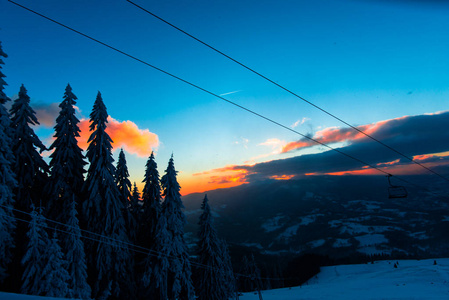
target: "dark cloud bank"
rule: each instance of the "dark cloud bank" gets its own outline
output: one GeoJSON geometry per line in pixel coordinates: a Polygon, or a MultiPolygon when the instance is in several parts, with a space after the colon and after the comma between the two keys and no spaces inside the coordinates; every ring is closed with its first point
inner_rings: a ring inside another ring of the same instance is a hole
{"type": "MultiPolygon", "coordinates": [[[[372,135],[377,139],[409,157],[417,155],[437,153],[449,151],[449,111],[438,114],[413,116],[390,120],[372,135]]],[[[334,151],[327,151],[319,154],[313,154],[261,163],[251,166],[235,166],[234,169],[248,170],[251,175],[246,178],[251,182],[260,179],[265,179],[275,175],[293,174],[301,176],[307,173],[329,173],[363,169],[363,164],[334,151]]],[[[400,160],[397,164],[408,164],[410,161],[372,140],[366,137],[355,141],[350,145],[338,150],[372,165],[400,160]]],[[[433,160],[446,161],[446,158],[429,158],[433,160]]]]}

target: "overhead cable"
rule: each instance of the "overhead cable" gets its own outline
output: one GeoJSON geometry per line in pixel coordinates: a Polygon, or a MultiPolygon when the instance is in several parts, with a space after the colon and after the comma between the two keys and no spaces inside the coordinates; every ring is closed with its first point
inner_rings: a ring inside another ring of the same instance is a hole
{"type": "MultiPolygon", "coordinates": [[[[265,120],[276,125],[301,136],[302,137],[318,144],[360,163],[364,166],[366,166],[376,170],[386,175],[394,175],[385,171],[354,156],[332,147],[327,144],[299,132],[289,127],[243,106],[225,98],[219,95],[189,81],[153,65],[124,51],[119,49],[68,26],[42,14],[22,5],[11,0],[8,1],[24,9],[50,21],[69,30],[89,39],[110,49],[128,57],[143,64],[169,76],[189,85],[206,93],[222,100],[239,108],[265,120]]],[[[395,176],[398,180],[428,191],[428,189],[420,186],[405,179],[395,176]]]]}
{"type": "MultiPolygon", "coordinates": [[[[87,230],[79,229],[87,235],[78,236],[74,233],[55,226],[53,227],[47,224],[46,228],[62,233],[80,237],[84,239],[123,249],[127,249],[132,251],[138,253],[150,256],[157,257],[160,255],[165,257],[171,260],[177,259],[177,257],[143,247],[135,245],[131,243],[123,241],[92,232],[87,230]],[[98,236],[96,238],[91,236],[98,236]]],[[[219,270],[220,269],[194,261],[190,261],[190,265],[200,268],[207,269],[219,270]]],[[[7,218],[30,224],[32,221],[27,220],[13,216],[0,212],[0,216],[7,217],[7,218]]],[[[41,214],[41,217],[47,222],[58,224],[64,226],[68,228],[75,228],[75,227],[49,219],[45,217],[41,214]]],[[[259,279],[280,280],[284,280],[288,279],[293,280],[300,278],[280,278],[262,277],[259,279]]],[[[21,210],[11,209],[17,212],[20,212],[27,215],[32,216],[32,214],[21,210]]],[[[238,273],[233,274],[240,277],[250,277],[252,276],[244,274],[238,273]]],[[[0,207],[9,208],[9,207],[4,205],[0,205],[0,207]]],[[[35,225],[40,226],[39,223],[35,225]]]]}
{"type": "Polygon", "coordinates": [[[278,87],[299,99],[346,125],[358,132],[378,143],[399,155],[416,164],[430,172],[449,182],[448,178],[436,172],[422,164],[416,161],[412,158],[395,149],[369,134],[345,121],[337,116],[324,109],[301,96],[289,89],[278,83],[241,62],[235,59],[214,47],[164,19],[150,11],[130,0],[125,0],[129,3],[175,29],[186,35],[205,46],[230,60],[267,81],[278,87]]]}

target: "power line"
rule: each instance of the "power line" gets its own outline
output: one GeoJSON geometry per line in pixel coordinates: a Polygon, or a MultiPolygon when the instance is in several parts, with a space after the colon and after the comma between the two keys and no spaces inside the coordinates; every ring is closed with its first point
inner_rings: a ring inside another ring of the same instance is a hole
{"type": "MultiPolygon", "coordinates": [[[[168,72],[149,63],[90,36],[61,23],[11,0],[8,1],[20,7],[63,27],[85,37],[119,53],[146,65],[167,75],[209,94],[261,118],[272,123],[297,134],[303,137],[354,160],[379,171],[387,175],[391,175],[391,174],[342,151],[341,151],[326,144],[301,133],[289,127],[242,106],[208,90],[168,72]]],[[[120,243],[116,244],[109,243],[103,240],[85,236],[81,237],[113,246],[117,246],[123,248],[120,244],[132,247],[131,251],[154,256],[158,256],[154,253],[165,255],[169,258],[166,254],[142,247],[89,231],[79,229],[82,231],[112,241],[120,243]],[[148,252],[144,252],[136,250],[140,248],[148,252]]],[[[190,262],[191,265],[203,268],[207,268],[218,269],[206,265],[194,262],[190,262]]],[[[299,279],[297,278],[280,278],[258,277],[261,279],[280,280],[291,279],[299,279]]],[[[6,217],[15,219],[23,222],[30,223],[29,221],[4,214],[0,214],[6,217]]],[[[54,227],[49,228],[68,234],[74,235],[73,233],[54,227]]],[[[402,181],[418,187],[421,187],[404,179],[397,177],[395,177],[402,181]]],[[[48,221],[70,227],[69,225],[45,218],[48,221]]],[[[250,275],[235,273],[234,274],[238,276],[251,278],[250,275]]],[[[372,137],[354,127],[349,125],[361,133],[372,138],[372,137]]],[[[429,169],[432,172],[449,181],[449,180],[429,169]]],[[[23,211],[19,211],[23,213],[30,214],[23,211]]],[[[422,188],[430,192],[427,188],[422,188]]],[[[414,162],[411,158],[410,160],[414,162]]],[[[20,210],[12,209],[18,211],[20,210]]]]}
{"type": "MultiPolygon", "coordinates": [[[[134,252],[155,257],[159,257],[161,255],[171,260],[177,259],[177,257],[143,247],[130,243],[106,236],[90,231],[79,228],[81,232],[83,232],[88,235],[80,235],[81,238],[105,244],[110,246],[117,247],[123,249],[128,249],[134,252]],[[98,236],[98,238],[91,237],[93,236],[98,236]]],[[[46,228],[62,233],[67,234],[74,236],[79,236],[72,232],[59,228],[55,226],[53,227],[47,224],[47,226],[45,227],[42,225],[43,228],[46,228]]],[[[190,265],[200,268],[207,269],[220,270],[217,268],[196,262],[194,261],[190,261],[190,265]]],[[[68,228],[76,228],[74,227],[45,217],[39,212],[40,217],[41,217],[47,222],[48,222],[64,226],[68,228]]],[[[5,217],[26,223],[30,224],[31,221],[20,218],[13,216],[0,212],[0,215],[5,217]]],[[[33,215],[30,213],[3,205],[0,204],[0,207],[2,207],[31,216],[33,215]]],[[[289,280],[300,279],[298,278],[273,278],[265,277],[259,279],[280,280],[291,279],[289,280]]],[[[234,272],[234,276],[246,277],[250,278],[251,276],[234,272]]],[[[35,224],[39,226],[39,224],[35,224]]]]}
{"type": "Polygon", "coordinates": [[[353,129],[385,147],[399,155],[416,164],[425,169],[449,182],[449,179],[442,175],[436,172],[422,164],[414,160],[410,157],[388,145],[378,139],[354,126],[333,114],[308,100],[289,89],[269,78],[250,67],[219,50],[182,29],[162,18],[141,6],[137,4],[130,0],[125,0],[131,4],[152,16],[168,25],[186,35],[205,46],[230,60],[244,68],[269,82],[285,91],[328,115],[353,129]]]}
{"type": "MultiPolygon", "coordinates": [[[[11,3],[37,15],[54,23],[91,40],[106,47],[130,58],[156,70],[178,80],[204,92],[222,100],[239,108],[265,120],[303,137],[318,144],[358,162],[365,166],[367,166],[380,172],[386,175],[393,175],[375,166],[342,151],[336,148],[334,148],[318,140],[301,133],[289,127],[271,119],[254,111],[236,103],[223,97],[189,81],[153,65],[128,53],[90,36],[64,24],[22,5],[11,0],[7,0],[11,3]]],[[[399,180],[432,193],[433,192],[424,187],[422,187],[403,178],[394,176],[399,180]]]]}

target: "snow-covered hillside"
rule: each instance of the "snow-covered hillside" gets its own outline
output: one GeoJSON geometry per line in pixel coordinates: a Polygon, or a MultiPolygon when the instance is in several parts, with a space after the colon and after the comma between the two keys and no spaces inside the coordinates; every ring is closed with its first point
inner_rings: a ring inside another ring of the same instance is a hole
{"type": "Polygon", "coordinates": [[[0,292],[0,299],[3,300],[51,300],[64,299],[62,298],[44,297],[28,295],[17,294],[0,292]]]}
{"type": "MultiPolygon", "coordinates": [[[[288,288],[266,291],[262,291],[263,300],[285,300],[308,299],[312,300],[323,299],[343,300],[354,299],[430,299],[449,299],[449,258],[444,259],[436,259],[437,265],[434,265],[434,260],[398,260],[398,267],[394,268],[395,261],[378,261],[373,264],[347,265],[323,267],[317,276],[301,287],[288,288]]],[[[57,298],[27,296],[0,292],[0,299],[23,300],[34,300],[55,299],[57,298]]],[[[239,299],[244,300],[259,300],[258,294],[246,293],[239,299]]]]}
{"type": "MultiPolygon", "coordinates": [[[[437,265],[434,265],[434,259],[430,260],[400,260],[397,268],[393,268],[396,261],[378,261],[373,264],[347,265],[323,267],[317,276],[301,287],[287,288],[262,292],[263,300],[322,299],[404,299],[449,299],[449,259],[436,259],[437,265]]],[[[258,294],[247,293],[240,297],[243,300],[259,300],[258,294]]]]}

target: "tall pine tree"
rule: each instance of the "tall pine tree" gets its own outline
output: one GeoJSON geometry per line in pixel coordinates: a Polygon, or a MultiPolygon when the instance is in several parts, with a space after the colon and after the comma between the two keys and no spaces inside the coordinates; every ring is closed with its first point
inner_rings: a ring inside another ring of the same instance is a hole
{"type": "Polygon", "coordinates": [[[75,195],[73,194],[69,212],[68,213],[67,227],[65,229],[68,234],[61,239],[61,245],[66,256],[67,266],[66,268],[69,275],[68,286],[71,293],[71,298],[88,299],[91,297],[91,289],[87,282],[87,267],[83,241],[81,239],[81,232],[77,215],[75,195]]]}
{"type": "MultiPolygon", "coordinates": [[[[122,148],[118,159],[115,176],[115,180],[119,193],[119,198],[122,203],[122,214],[124,218],[127,237],[127,239],[130,243],[134,244],[136,240],[137,232],[137,221],[131,211],[131,197],[132,199],[131,189],[132,185],[129,179],[129,174],[125,154],[122,148]]],[[[135,284],[134,278],[135,260],[134,253],[129,253],[127,265],[129,272],[129,279],[131,283],[135,284]]]]}
{"type": "Polygon", "coordinates": [[[53,297],[65,298],[71,295],[71,293],[67,283],[69,279],[69,275],[66,269],[66,261],[64,260],[62,251],[58,243],[59,243],[56,233],[55,231],[53,236],[47,248],[45,257],[46,263],[42,271],[42,275],[43,279],[40,287],[42,291],[40,295],[44,296],[53,297]]]}
{"type": "Polygon", "coordinates": [[[1,57],[7,57],[6,53],[3,52],[0,41],[0,283],[2,283],[7,276],[7,266],[11,263],[13,255],[12,250],[15,244],[13,236],[16,228],[16,224],[13,212],[14,200],[13,191],[17,184],[14,173],[11,168],[14,158],[11,148],[11,140],[8,131],[10,127],[10,122],[9,115],[4,105],[8,98],[3,91],[6,82],[3,80],[4,76],[1,71],[1,66],[3,63],[1,57]]]}
{"type": "Polygon", "coordinates": [[[122,148],[118,159],[115,176],[115,181],[117,185],[119,192],[119,197],[124,209],[123,214],[125,221],[126,230],[128,233],[128,237],[131,242],[135,241],[137,233],[135,231],[136,227],[136,222],[130,208],[132,196],[131,191],[132,186],[129,177],[129,173],[126,160],[125,154],[122,148]]]}
{"type": "Polygon", "coordinates": [[[31,213],[31,220],[28,227],[29,229],[27,233],[28,240],[26,253],[22,259],[22,263],[25,269],[22,276],[22,284],[21,293],[35,295],[43,295],[43,286],[44,280],[43,271],[48,261],[46,257],[47,251],[50,241],[46,231],[47,226],[44,218],[42,215],[42,209],[40,208],[37,210],[33,209],[31,213]]]}
{"type": "Polygon", "coordinates": [[[84,156],[76,138],[80,136],[80,130],[78,126],[79,121],[75,114],[75,108],[77,97],[73,94],[71,86],[68,84],[64,92],[63,100],[60,104],[60,113],[56,120],[55,131],[55,139],[49,150],[54,149],[54,151],[50,156],[50,183],[48,189],[49,201],[47,214],[49,218],[63,223],[67,222],[73,195],[78,203],[82,197],[81,193],[83,185],[85,171],[83,166],[87,164],[84,160],[84,156]],[[68,194],[68,198],[64,197],[68,194]]]}
{"type": "Polygon", "coordinates": [[[7,84],[3,78],[7,77],[1,72],[2,66],[4,63],[2,59],[2,57],[7,58],[7,54],[3,51],[1,43],[1,40],[0,42],[0,104],[5,104],[9,99],[4,92],[4,88],[7,84]]]}
{"type": "Polygon", "coordinates": [[[120,200],[118,188],[114,180],[115,172],[112,154],[112,140],[106,132],[106,126],[108,114],[100,93],[98,93],[90,117],[90,129],[92,133],[88,141],[87,157],[90,163],[85,183],[86,199],[83,205],[83,211],[87,222],[87,229],[102,236],[99,242],[87,242],[89,276],[93,289],[93,297],[98,298],[104,298],[123,299],[129,297],[133,290],[131,279],[131,270],[128,265],[130,253],[127,245],[128,241],[123,214],[124,207],[120,200]]]}
{"type": "Polygon", "coordinates": [[[186,221],[183,211],[184,207],[181,200],[180,190],[180,186],[177,180],[177,173],[174,166],[173,155],[170,160],[164,176],[162,177],[161,182],[164,192],[163,191],[164,200],[162,208],[164,214],[167,220],[167,230],[169,237],[171,246],[170,253],[170,268],[168,276],[168,295],[170,299],[181,299],[188,300],[195,299],[194,290],[191,275],[191,270],[187,246],[184,237],[184,228],[186,221]]]}
{"type": "Polygon", "coordinates": [[[158,221],[155,231],[154,243],[153,243],[144,263],[145,269],[143,273],[142,283],[144,288],[142,294],[143,297],[156,300],[161,300],[172,299],[168,297],[169,293],[168,288],[168,278],[170,266],[171,244],[171,237],[167,230],[167,219],[162,212],[158,221]]]}
{"type": "MultiPolygon", "coordinates": [[[[14,207],[17,209],[14,214],[19,219],[30,220],[29,214],[33,205],[36,207],[44,206],[47,199],[44,193],[44,188],[47,183],[48,177],[48,166],[41,156],[38,150],[42,151],[46,149],[33,130],[31,126],[39,124],[34,111],[30,106],[30,99],[24,86],[22,85],[19,92],[18,97],[14,102],[11,109],[11,135],[12,139],[11,143],[13,152],[15,156],[11,169],[15,172],[17,182],[17,186],[14,190],[15,200],[14,207]]],[[[16,271],[12,274],[10,283],[12,290],[17,292],[20,288],[19,284],[20,280],[19,274],[23,273],[22,269],[23,267],[20,262],[26,251],[26,236],[27,228],[25,222],[21,222],[17,224],[15,239],[16,248],[12,266],[16,271]]]]}
{"type": "MultiPolygon", "coordinates": [[[[141,219],[141,213],[140,194],[135,181],[134,183],[130,204],[130,211],[136,221],[136,226],[135,231],[138,236],[139,232],[139,230],[141,219]]],[[[136,238],[137,240],[137,235],[136,238]]]]}
{"type": "Polygon", "coordinates": [[[224,252],[222,243],[219,239],[213,224],[213,218],[210,207],[208,203],[208,199],[206,194],[201,207],[202,211],[199,223],[199,239],[197,247],[197,262],[205,267],[197,267],[196,286],[195,284],[198,299],[203,300],[211,299],[224,300],[228,299],[230,295],[227,274],[225,269],[224,252]]]}
{"type": "Polygon", "coordinates": [[[230,298],[233,296],[236,291],[236,279],[234,273],[230,254],[229,253],[228,245],[224,239],[220,240],[220,256],[223,262],[222,270],[224,283],[226,287],[225,289],[228,296],[230,298]]]}
{"type": "Polygon", "coordinates": [[[145,184],[142,192],[143,210],[139,237],[140,245],[145,248],[151,248],[154,241],[156,229],[161,210],[161,188],[159,175],[153,152],[152,152],[146,164],[145,176],[143,181],[145,184]]]}
{"type": "MultiPolygon", "coordinates": [[[[139,219],[139,225],[137,241],[138,245],[144,248],[156,251],[164,250],[164,247],[160,248],[156,243],[160,242],[164,242],[163,238],[159,235],[159,241],[156,241],[156,235],[161,233],[162,229],[166,231],[166,227],[162,228],[159,223],[161,212],[161,188],[159,175],[153,151],[147,161],[143,183],[144,183],[142,194],[142,207],[139,219]]],[[[159,256],[151,255],[147,256],[137,253],[136,256],[136,272],[139,277],[145,276],[149,279],[149,267],[153,264],[162,264],[159,256]]],[[[159,294],[160,289],[155,287],[153,284],[149,287],[144,281],[145,290],[138,292],[144,295],[151,291],[150,294],[159,294]],[[156,293],[155,289],[159,289],[156,293]]],[[[153,282],[161,279],[152,279],[153,282]]]]}
{"type": "Polygon", "coordinates": [[[38,148],[42,153],[46,148],[30,126],[39,124],[34,111],[30,106],[30,99],[24,86],[22,85],[19,92],[18,97],[14,102],[11,111],[11,125],[13,129],[13,134],[12,149],[15,154],[15,160],[13,166],[19,186],[16,190],[16,207],[21,211],[31,212],[31,205],[40,206],[45,204],[46,198],[43,192],[43,188],[47,182],[48,176],[48,166],[37,150],[38,148]]]}

